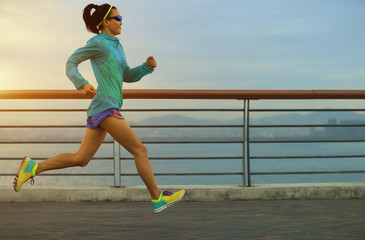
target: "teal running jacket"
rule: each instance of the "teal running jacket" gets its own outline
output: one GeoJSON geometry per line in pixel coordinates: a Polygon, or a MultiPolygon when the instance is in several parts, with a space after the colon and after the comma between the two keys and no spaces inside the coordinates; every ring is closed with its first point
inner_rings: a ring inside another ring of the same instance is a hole
{"type": "Polygon", "coordinates": [[[88,81],[84,79],[78,70],[78,65],[84,61],[90,59],[96,80],[98,84],[97,89],[97,93],[94,97],[88,109],[87,114],[88,117],[95,115],[111,108],[121,109],[123,103],[122,88],[123,82],[137,82],[144,76],[154,71],[148,67],[146,63],[134,68],[130,68],[127,63],[124,50],[118,39],[104,33],[102,33],[93,37],[87,42],[86,46],[78,49],[71,55],[66,64],[66,75],[73,83],[78,90],[81,90],[88,81]]]}

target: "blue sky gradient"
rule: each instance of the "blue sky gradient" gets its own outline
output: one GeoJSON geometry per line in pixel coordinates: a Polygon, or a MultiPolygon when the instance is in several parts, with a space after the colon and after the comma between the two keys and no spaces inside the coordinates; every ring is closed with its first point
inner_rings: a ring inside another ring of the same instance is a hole
{"type": "MultiPolygon", "coordinates": [[[[257,0],[253,1],[243,0],[189,0],[185,1],[155,0],[118,1],[114,0],[110,4],[115,5],[123,16],[122,34],[119,36],[126,52],[129,65],[133,67],[142,63],[150,55],[154,55],[159,65],[154,73],[136,84],[125,84],[125,88],[151,89],[365,89],[365,44],[365,0],[257,0]]],[[[90,1],[22,0],[0,0],[0,23],[3,27],[0,43],[0,69],[1,89],[75,89],[65,75],[65,62],[74,50],[84,45],[93,34],[87,33],[80,12],[90,1]]],[[[80,65],[80,72],[92,83],[96,85],[89,62],[80,65]]],[[[93,1],[97,4],[101,4],[105,1],[93,1]]]]}

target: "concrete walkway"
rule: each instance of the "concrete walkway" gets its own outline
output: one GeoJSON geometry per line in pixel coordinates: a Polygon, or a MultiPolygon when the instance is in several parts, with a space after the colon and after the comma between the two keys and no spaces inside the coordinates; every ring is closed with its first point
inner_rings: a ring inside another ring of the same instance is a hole
{"type": "Polygon", "coordinates": [[[257,201],[193,202],[183,201],[158,214],[154,214],[150,202],[16,202],[0,202],[0,239],[65,239],[158,239],[162,240],[169,239],[303,239],[365,239],[365,199],[357,200],[279,200],[257,201]]]}
{"type": "MultiPolygon", "coordinates": [[[[205,185],[201,186],[196,185],[170,186],[158,186],[163,190],[168,189],[172,191],[180,190],[182,188],[186,190],[185,201],[235,201],[258,200],[333,200],[356,199],[365,199],[365,183],[342,183],[280,184],[256,185],[251,187],[233,186],[226,186],[222,185],[212,186],[205,185]]],[[[12,187],[0,187],[0,202],[72,202],[95,201],[149,201],[150,197],[145,186],[132,186],[119,188],[115,188],[106,186],[89,186],[79,187],[71,186],[67,187],[31,186],[25,183],[20,192],[16,193],[12,187]]]]}

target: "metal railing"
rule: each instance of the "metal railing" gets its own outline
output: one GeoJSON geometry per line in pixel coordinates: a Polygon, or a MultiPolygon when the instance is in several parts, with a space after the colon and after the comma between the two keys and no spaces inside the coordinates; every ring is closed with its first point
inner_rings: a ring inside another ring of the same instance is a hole
{"type": "MultiPolygon", "coordinates": [[[[365,124],[251,124],[250,115],[256,113],[281,112],[344,112],[349,111],[364,112],[364,109],[257,109],[250,107],[250,101],[262,99],[270,100],[281,99],[285,100],[292,99],[308,99],[365,99],[365,91],[359,90],[124,90],[123,94],[125,99],[200,99],[204,100],[211,99],[228,99],[242,101],[242,108],[222,108],[212,109],[202,108],[194,109],[190,108],[156,109],[123,109],[123,112],[239,112],[243,118],[241,124],[227,125],[178,125],[174,124],[152,125],[131,125],[134,129],[159,128],[187,129],[202,128],[235,128],[242,132],[242,138],[234,139],[158,140],[144,140],[143,144],[239,144],[242,148],[242,155],[236,156],[194,156],[150,157],[150,161],[161,160],[223,160],[232,159],[241,161],[241,169],[234,172],[206,172],[184,173],[166,173],[156,172],[155,176],[241,176],[243,186],[252,186],[252,176],[277,175],[324,174],[338,174],[342,173],[355,174],[365,173],[365,169],[346,171],[264,171],[252,171],[251,162],[262,159],[266,160],[285,159],[309,159],[356,158],[364,160],[365,154],[321,155],[315,154],[303,156],[275,155],[267,155],[263,156],[251,154],[251,150],[253,146],[261,144],[323,143],[365,143],[365,137],[357,139],[256,139],[251,137],[251,132],[256,129],[291,128],[326,128],[365,127],[365,124]]],[[[46,173],[41,176],[101,176],[114,178],[114,186],[119,188],[122,184],[121,177],[139,176],[137,173],[125,173],[121,167],[121,161],[134,160],[130,157],[122,156],[119,144],[112,140],[107,140],[103,142],[113,146],[112,156],[93,157],[94,160],[113,161],[113,173],[46,173]]],[[[91,97],[74,90],[9,90],[0,92],[0,99],[37,99],[86,99],[91,97]]],[[[23,125],[0,125],[0,129],[24,129],[28,128],[41,129],[85,128],[85,125],[23,125]]],[[[0,145],[13,144],[79,144],[81,141],[47,141],[7,140],[0,140],[0,145]]],[[[15,112],[85,112],[87,109],[9,109],[1,107],[0,113],[15,112]]],[[[19,160],[19,156],[13,157],[0,157],[0,161],[19,160]]],[[[0,176],[13,176],[13,174],[0,172],[0,176]]],[[[38,157],[34,160],[44,160],[45,158],[38,157]]]]}

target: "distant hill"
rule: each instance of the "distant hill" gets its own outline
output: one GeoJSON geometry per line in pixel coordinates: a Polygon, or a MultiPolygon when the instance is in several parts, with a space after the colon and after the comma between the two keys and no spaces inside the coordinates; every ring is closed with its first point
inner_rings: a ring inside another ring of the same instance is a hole
{"type": "Polygon", "coordinates": [[[335,119],[338,124],[342,121],[365,121],[365,114],[361,114],[354,112],[313,112],[305,114],[291,113],[290,114],[284,113],[276,116],[259,118],[254,118],[250,119],[251,124],[326,124],[330,120],[335,119]]]}
{"type": "MultiPolygon", "coordinates": [[[[218,119],[201,119],[189,117],[179,114],[169,114],[167,115],[155,116],[139,121],[130,121],[129,124],[133,127],[137,134],[142,139],[168,139],[175,138],[192,139],[196,138],[211,139],[229,138],[232,139],[242,138],[242,128],[144,128],[140,128],[137,126],[146,125],[242,125],[242,118],[233,119],[228,121],[222,121],[218,119]]],[[[267,117],[259,117],[259,113],[251,113],[250,125],[290,124],[365,124],[365,115],[354,112],[314,112],[306,114],[294,113],[285,113],[267,117]]],[[[348,137],[365,138],[365,127],[351,127],[349,128],[256,128],[252,128],[250,134],[252,138],[299,137],[348,137]]],[[[27,129],[29,128],[21,129],[14,128],[10,129],[0,128],[0,140],[7,140],[68,140],[81,141],[84,129],[65,128],[63,129],[52,129],[48,128],[44,129],[27,129]]],[[[6,123],[0,123],[0,125],[6,125],[6,123]]],[[[22,125],[27,123],[18,123],[22,125]]]]}

